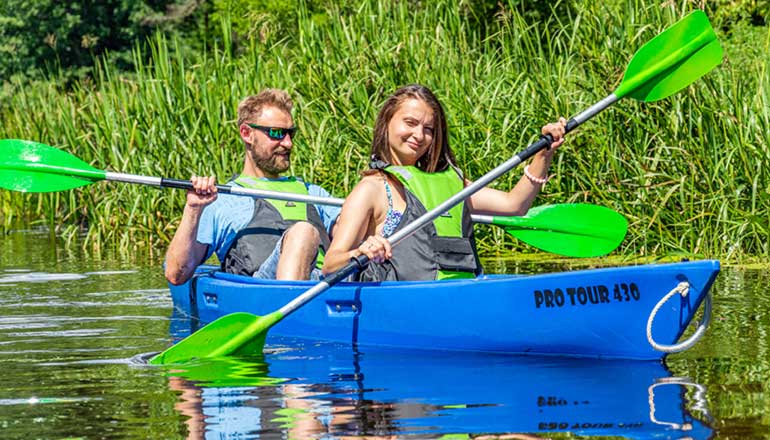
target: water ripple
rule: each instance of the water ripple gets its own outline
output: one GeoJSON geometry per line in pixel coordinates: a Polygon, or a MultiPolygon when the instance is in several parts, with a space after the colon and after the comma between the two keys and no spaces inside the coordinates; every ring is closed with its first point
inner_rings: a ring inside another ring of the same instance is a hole
{"type": "Polygon", "coordinates": [[[54,274],[42,272],[33,272],[16,275],[11,275],[0,277],[0,284],[14,283],[37,282],[62,281],[81,280],[88,277],[82,274],[68,273],[56,273],[54,274]]]}
{"type": "Polygon", "coordinates": [[[44,337],[49,338],[72,337],[101,336],[100,335],[115,333],[118,329],[79,329],[75,330],[65,330],[45,332],[10,332],[5,334],[6,336],[13,337],[44,337]]]}
{"type": "Polygon", "coordinates": [[[102,400],[101,398],[75,397],[31,397],[27,399],[0,399],[0,406],[23,405],[51,404],[58,403],[67,403],[91,401],[102,400]]]}
{"type": "Polygon", "coordinates": [[[68,281],[84,279],[90,276],[98,276],[121,275],[138,273],[136,270],[124,270],[98,271],[86,272],[81,274],[75,273],[59,273],[33,272],[22,269],[5,269],[4,272],[13,274],[11,275],[0,276],[0,284],[19,283],[35,283],[55,281],[68,281]]]}

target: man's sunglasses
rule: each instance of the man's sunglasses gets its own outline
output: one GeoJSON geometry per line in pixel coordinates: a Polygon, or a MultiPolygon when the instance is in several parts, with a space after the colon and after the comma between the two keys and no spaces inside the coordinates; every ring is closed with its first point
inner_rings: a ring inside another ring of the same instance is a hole
{"type": "Polygon", "coordinates": [[[284,128],[280,127],[271,127],[256,125],[258,124],[246,123],[250,128],[259,130],[266,134],[270,139],[275,140],[282,140],[288,135],[293,139],[297,131],[297,127],[284,128]]]}

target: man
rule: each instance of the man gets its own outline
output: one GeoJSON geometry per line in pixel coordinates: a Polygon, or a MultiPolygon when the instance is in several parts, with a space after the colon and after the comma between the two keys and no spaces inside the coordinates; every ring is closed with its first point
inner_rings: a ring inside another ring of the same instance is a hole
{"type": "MultiPolygon", "coordinates": [[[[294,280],[319,279],[320,271],[316,266],[319,249],[325,250],[329,243],[329,233],[339,212],[337,207],[316,206],[293,202],[265,200],[227,194],[217,195],[214,177],[193,177],[194,191],[188,191],[186,203],[180,225],[167,251],[165,277],[173,284],[182,284],[191,278],[196,267],[216,252],[224,271],[267,279],[294,280]]],[[[238,105],[238,124],[240,136],[246,146],[243,170],[230,184],[256,189],[289,192],[325,197],[330,197],[329,193],[317,185],[307,184],[296,178],[279,176],[289,168],[291,152],[296,131],[291,114],[293,104],[288,94],[284,90],[266,89],[257,95],[248,97],[238,105]]]]}

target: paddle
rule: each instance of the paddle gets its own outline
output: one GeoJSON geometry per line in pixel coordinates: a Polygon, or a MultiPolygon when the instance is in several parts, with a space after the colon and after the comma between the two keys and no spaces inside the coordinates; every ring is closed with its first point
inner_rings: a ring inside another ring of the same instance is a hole
{"type": "MultiPolygon", "coordinates": [[[[616,248],[624,238],[627,230],[627,223],[621,215],[607,208],[585,204],[561,205],[558,210],[543,207],[531,210],[526,217],[472,216],[474,222],[493,224],[505,227],[505,231],[524,242],[552,253],[573,257],[593,257],[607,254],[616,248]]],[[[143,184],[164,187],[192,189],[192,183],[188,180],[178,180],[109,172],[97,169],[70,154],[50,146],[29,141],[0,139],[0,187],[10,190],[28,192],[45,192],[66,190],[104,180],[143,184]]],[[[245,188],[236,186],[218,185],[218,191],[227,194],[309,203],[341,206],[345,200],[245,188]]]]}
{"type": "Polygon", "coordinates": [[[560,255],[572,257],[593,257],[607,254],[617,248],[625,236],[627,229],[627,221],[623,216],[608,208],[596,205],[584,204],[554,204],[531,208],[525,216],[517,217],[486,216],[474,215],[473,220],[479,223],[489,223],[504,227],[505,231],[519,240],[541,250],[560,255]]]}
{"type": "MultiPolygon", "coordinates": [[[[646,44],[634,55],[618,88],[611,94],[568,121],[567,133],[622,98],[628,96],[644,101],[653,101],[667,97],[696,80],[721,62],[721,48],[706,16],[702,11],[695,11],[684,18],[646,44]]],[[[268,330],[281,320],[335,284],[362,269],[369,262],[365,256],[360,256],[287,304],[271,314],[261,317],[245,313],[230,314],[216,320],[174,345],[151,360],[152,364],[180,363],[194,358],[222,356],[261,350],[268,330]]],[[[506,162],[502,164],[399,231],[389,238],[392,245],[396,245],[417,230],[539,151],[549,146],[553,139],[546,135],[506,162]]]]}

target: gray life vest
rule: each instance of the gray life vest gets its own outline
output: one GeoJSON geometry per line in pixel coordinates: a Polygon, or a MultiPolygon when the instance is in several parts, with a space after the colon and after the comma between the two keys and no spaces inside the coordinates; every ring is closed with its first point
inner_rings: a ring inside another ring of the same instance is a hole
{"type": "MultiPolygon", "coordinates": [[[[254,210],[252,218],[246,227],[239,231],[228,250],[222,263],[222,270],[229,273],[252,276],[272,253],[278,241],[286,230],[292,225],[300,221],[307,221],[317,229],[321,237],[321,243],[317,265],[322,263],[323,254],[328,248],[330,239],[315,205],[298,202],[263,199],[255,199],[254,210]]],[[[256,189],[308,195],[306,185],[297,178],[291,177],[284,180],[259,180],[239,178],[234,181],[245,187],[256,189]]]]}
{"type": "MultiPolygon", "coordinates": [[[[393,258],[382,263],[370,263],[358,276],[361,281],[410,280],[429,280],[474,277],[482,272],[476,249],[471,216],[466,202],[456,206],[443,215],[419,229],[412,235],[393,247],[393,258]]],[[[406,207],[399,224],[394,233],[402,229],[430,210],[461,190],[465,184],[462,179],[452,167],[443,172],[427,173],[414,167],[388,166],[382,168],[373,165],[398,178],[405,185],[406,207]]]]}

